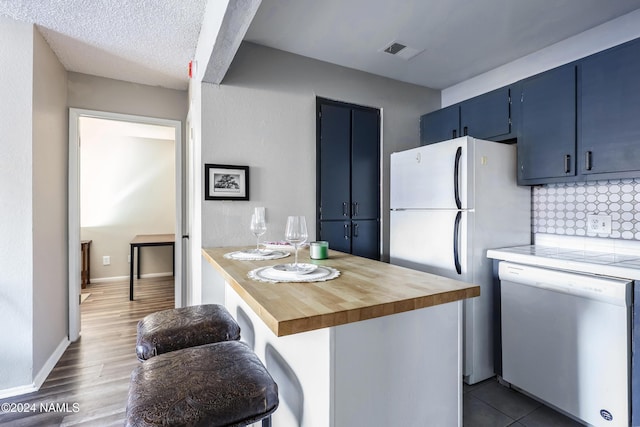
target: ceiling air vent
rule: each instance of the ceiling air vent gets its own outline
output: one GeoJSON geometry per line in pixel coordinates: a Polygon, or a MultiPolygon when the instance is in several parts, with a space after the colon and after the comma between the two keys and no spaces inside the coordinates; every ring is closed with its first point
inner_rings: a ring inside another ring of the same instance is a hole
{"type": "Polygon", "coordinates": [[[406,46],[400,43],[395,42],[391,44],[391,45],[384,49],[384,52],[394,55],[395,55],[402,50],[406,48],[406,46]]]}
{"type": "Polygon", "coordinates": [[[412,58],[423,51],[410,47],[405,44],[398,41],[393,41],[384,48],[379,51],[382,51],[388,53],[402,59],[407,60],[412,58]]]}

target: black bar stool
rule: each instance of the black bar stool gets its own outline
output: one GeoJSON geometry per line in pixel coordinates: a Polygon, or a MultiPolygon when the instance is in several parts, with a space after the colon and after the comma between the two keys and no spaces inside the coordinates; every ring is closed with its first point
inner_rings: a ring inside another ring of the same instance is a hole
{"type": "Polygon", "coordinates": [[[143,362],[132,372],[126,414],[126,426],[135,427],[196,425],[217,427],[228,426],[245,426],[261,420],[263,427],[271,427],[271,415],[278,407],[278,387],[260,360],[245,343],[238,341],[227,341],[179,350],[160,355],[143,362]]]}
{"type": "Polygon", "coordinates": [[[150,314],[137,323],[137,332],[136,353],[139,360],[143,361],[164,353],[205,344],[240,339],[240,327],[223,305],[209,304],[160,311],[150,314]]]}

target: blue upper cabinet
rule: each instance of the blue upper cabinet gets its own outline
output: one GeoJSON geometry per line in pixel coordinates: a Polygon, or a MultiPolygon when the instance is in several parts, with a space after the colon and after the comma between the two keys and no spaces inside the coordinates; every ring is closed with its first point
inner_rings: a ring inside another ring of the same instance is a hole
{"type": "Polygon", "coordinates": [[[640,75],[640,38],[612,48],[443,109],[422,116],[420,120],[420,134],[421,146],[460,136],[468,135],[481,139],[510,142],[517,137],[518,157],[518,184],[523,185],[534,185],[547,183],[640,177],[640,75]]]}
{"type": "Polygon", "coordinates": [[[522,82],[522,92],[519,100],[521,112],[517,146],[518,158],[518,183],[523,184],[536,184],[552,181],[557,178],[576,177],[576,69],[575,64],[570,64],[537,75],[522,82]]]}
{"type": "Polygon", "coordinates": [[[350,187],[351,177],[351,110],[342,106],[326,103],[320,105],[320,113],[322,118],[320,122],[320,134],[322,138],[322,145],[319,151],[319,174],[323,191],[319,192],[319,204],[322,208],[321,220],[341,220],[350,218],[351,191],[350,187]]]}
{"type": "Polygon", "coordinates": [[[421,116],[420,123],[421,145],[426,145],[459,137],[460,135],[459,131],[460,121],[459,105],[456,104],[421,116]]]}
{"type": "Polygon", "coordinates": [[[460,128],[463,136],[469,135],[475,138],[482,139],[499,140],[508,137],[511,133],[511,108],[510,87],[504,87],[470,99],[460,104],[460,128]]]}
{"type": "Polygon", "coordinates": [[[512,87],[504,87],[451,106],[423,115],[420,120],[421,145],[426,145],[462,136],[469,135],[476,138],[500,141],[515,138],[511,108],[511,93],[512,87]]]}
{"type": "Polygon", "coordinates": [[[353,109],[352,113],[351,136],[351,215],[352,219],[377,219],[379,215],[380,198],[379,173],[380,166],[379,133],[379,116],[377,111],[353,109]]]}
{"type": "Polygon", "coordinates": [[[584,59],[579,66],[579,100],[578,104],[579,114],[578,162],[579,172],[587,179],[603,179],[639,176],[640,166],[640,40],[635,40],[584,59]]]}

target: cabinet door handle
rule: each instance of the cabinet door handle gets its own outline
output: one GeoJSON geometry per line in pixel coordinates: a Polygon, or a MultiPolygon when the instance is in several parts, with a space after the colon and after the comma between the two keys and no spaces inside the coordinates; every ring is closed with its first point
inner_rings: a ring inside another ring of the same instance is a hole
{"type": "Polygon", "coordinates": [[[455,128],[452,132],[452,136],[454,139],[457,138],[457,131],[455,128]]]}
{"type": "Polygon", "coordinates": [[[464,126],[463,131],[463,136],[467,136],[468,134],[468,127],[466,126],[464,126]]]}
{"type": "Polygon", "coordinates": [[[344,236],[345,240],[348,240],[349,238],[349,234],[350,234],[349,230],[349,226],[348,224],[344,224],[344,236]]]}
{"type": "Polygon", "coordinates": [[[592,170],[592,151],[586,151],[585,156],[585,169],[589,171],[592,170]]]}
{"type": "Polygon", "coordinates": [[[359,224],[355,223],[357,224],[354,224],[354,230],[353,237],[356,238],[358,237],[359,224]]]}
{"type": "Polygon", "coordinates": [[[353,205],[353,216],[358,216],[359,214],[359,204],[358,202],[354,202],[353,205]]]}
{"type": "Polygon", "coordinates": [[[347,202],[343,202],[342,208],[343,214],[343,216],[347,217],[348,215],[348,204],[347,202]]]}
{"type": "Polygon", "coordinates": [[[570,162],[571,160],[571,156],[568,154],[566,154],[564,160],[564,172],[566,173],[570,173],[571,171],[571,166],[570,162]]]}

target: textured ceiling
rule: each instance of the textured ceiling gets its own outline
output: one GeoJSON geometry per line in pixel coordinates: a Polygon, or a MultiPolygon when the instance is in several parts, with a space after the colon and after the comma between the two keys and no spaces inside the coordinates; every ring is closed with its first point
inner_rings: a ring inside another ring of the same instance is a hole
{"type": "MultiPolygon", "coordinates": [[[[640,0],[371,0],[263,0],[249,28],[245,40],[371,73],[438,89],[445,88],[514,60],[639,8],[640,0]],[[409,61],[383,53],[382,49],[393,41],[399,41],[421,52],[409,61]]],[[[127,81],[184,90],[188,85],[187,66],[194,55],[207,2],[223,0],[0,0],[0,15],[35,24],[67,70],[127,81]]],[[[231,0],[231,4],[241,7],[247,0],[231,0]]],[[[233,34],[223,34],[222,41],[233,39],[233,34]]],[[[215,50],[209,62],[219,60],[215,50]]],[[[223,31],[238,32],[240,25],[223,31]]]]}
{"type": "Polygon", "coordinates": [[[445,88],[534,52],[639,8],[640,0],[403,0],[399,1],[377,0],[263,0],[261,5],[246,35],[245,40],[375,74],[438,89],[445,88]],[[423,52],[407,61],[381,51],[395,40],[423,52]]]}
{"type": "Polygon", "coordinates": [[[188,85],[188,63],[194,56],[207,0],[0,0],[0,14],[18,20],[35,24],[67,70],[132,82],[177,89],[186,89],[188,85]]]}

